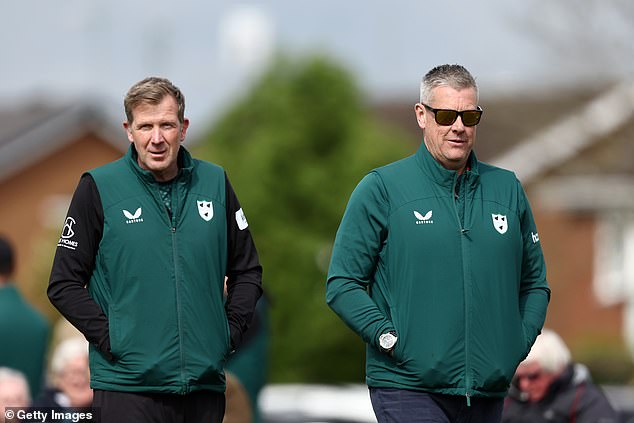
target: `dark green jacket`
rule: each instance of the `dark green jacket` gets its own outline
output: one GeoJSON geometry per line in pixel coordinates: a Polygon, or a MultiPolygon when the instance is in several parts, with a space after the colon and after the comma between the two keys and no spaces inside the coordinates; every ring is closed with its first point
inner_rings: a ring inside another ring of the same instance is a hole
{"type": "Polygon", "coordinates": [[[45,317],[33,307],[22,297],[15,284],[9,283],[0,287],[0,338],[2,342],[0,349],[0,367],[8,367],[22,372],[28,380],[31,396],[35,397],[39,393],[44,376],[45,361],[49,337],[49,324],[45,317]]]}
{"type": "Polygon", "coordinates": [[[223,366],[230,349],[229,330],[223,302],[223,288],[227,259],[227,226],[225,210],[225,179],[223,169],[213,164],[193,159],[183,148],[180,175],[173,185],[171,220],[161,199],[152,174],[138,168],[132,147],[123,158],[89,172],[97,186],[103,208],[103,234],[88,287],[90,294],[108,317],[112,362],[93,346],[91,350],[91,386],[96,389],[126,391],[183,393],[203,389],[223,392],[225,384],[223,366]],[[212,203],[212,216],[201,216],[197,204],[201,201],[212,203]]]}
{"type": "Polygon", "coordinates": [[[478,162],[473,153],[469,159],[469,169],[461,176],[440,166],[422,143],[415,155],[370,172],[358,185],[351,197],[336,237],[328,276],[327,303],[367,344],[366,382],[370,387],[393,387],[457,395],[501,397],[505,395],[517,365],[527,354],[543,324],[550,293],[539,238],[524,191],[513,173],[478,162]],[[378,335],[396,329],[398,341],[391,356],[379,351],[378,335]]]}

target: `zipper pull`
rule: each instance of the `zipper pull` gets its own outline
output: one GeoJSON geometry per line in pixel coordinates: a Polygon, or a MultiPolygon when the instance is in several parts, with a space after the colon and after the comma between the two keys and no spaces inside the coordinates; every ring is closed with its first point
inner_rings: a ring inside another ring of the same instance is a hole
{"type": "Polygon", "coordinates": [[[470,399],[471,396],[469,392],[466,392],[466,394],[467,406],[469,407],[471,406],[470,399]]]}

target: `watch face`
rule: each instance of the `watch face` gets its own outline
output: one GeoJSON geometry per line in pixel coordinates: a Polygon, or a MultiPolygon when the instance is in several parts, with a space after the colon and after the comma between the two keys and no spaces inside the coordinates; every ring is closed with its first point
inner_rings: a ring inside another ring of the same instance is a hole
{"type": "Polygon", "coordinates": [[[388,334],[382,334],[379,338],[379,343],[382,348],[386,350],[393,348],[397,340],[397,337],[391,333],[386,333],[388,334]]]}

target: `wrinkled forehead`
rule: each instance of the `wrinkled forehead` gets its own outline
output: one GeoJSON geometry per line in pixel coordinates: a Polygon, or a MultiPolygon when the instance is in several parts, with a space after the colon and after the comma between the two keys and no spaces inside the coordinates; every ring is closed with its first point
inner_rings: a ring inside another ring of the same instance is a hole
{"type": "Polygon", "coordinates": [[[473,87],[457,88],[447,85],[442,85],[437,87],[435,87],[431,92],[429,102],[438,108],[438,103],[455,103],[468,104],[474,106],[478,104],[477,92],[473,87]]]}
{"type": "Polygon", "coordinates": [[[521,375],[542,371],[542,367],[541,366],[538,362],[534,361],[530,361],[526,362],[521,362],[516,371],[516,374],[521,375]]]}

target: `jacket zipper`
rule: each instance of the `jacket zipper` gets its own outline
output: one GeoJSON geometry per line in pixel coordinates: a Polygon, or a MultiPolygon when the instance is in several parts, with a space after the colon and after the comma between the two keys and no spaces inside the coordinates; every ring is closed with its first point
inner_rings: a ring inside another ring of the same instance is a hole
{"type": "MultiPolygon", "coordinates": [[[[183,395],[187,394],[189,389],[185,381],[184,359],[182,333],[183,335],[179,286],[178,255],[176,225],[177,218],[175,210],[178,210],[178,206],[175,201],[179,199],[175,192],[177,189],[177,185],[175,182],[171,190],[171,202],[172,210],[170,211],[167,207],[163,206],[167,214],[168,222],[170,229],[172,245],[172,256],[174,273],[175,287],[176,312],[179,346],[180,364],[181,390],[180,394],[183,395]]],[[[163,204],[161,200],[159,204],[163,204]]]]}
{"type": "Polygon", "coordinates": [[[176,312],[179,344],[180,364],[180,369],[182,388],[181,394],[187,394],[187,387],[185,383],[183,346],[182,335],[183,334],[181,316],[181,309],[179,287],[179,275],[177,263],[176,231],[175,225],[170,227],[172,241],[173,263],[175,282],[176,312]]]}
{"type": "MultiPolygon", "coordinates": [[[[466,210],[466,190],[467,178],[466,173],[462,177],[461,190],[457,193],[455,192],[458,179],[460,175],[456,174],[454,180],[452,187],[452,194],[454,209],[460,230],[461,252],[463,275],[463,283],[465,323],[465,345],[464,349],[465,355],[465,394],[468,407],[471,405],[471,397],[470,386],[471,388],[470,361],[469,347],[470,331],[469,316],[470,304],[468,292],[468,282],[466,265],[465,242],[464,238],[468,232],[465,228],[463,222],[460,218],[457,202],[458,196],[462,196],[464,210],[466,210]]],[[[463,221],[465,217],[463,212],[463,221]]]]}

